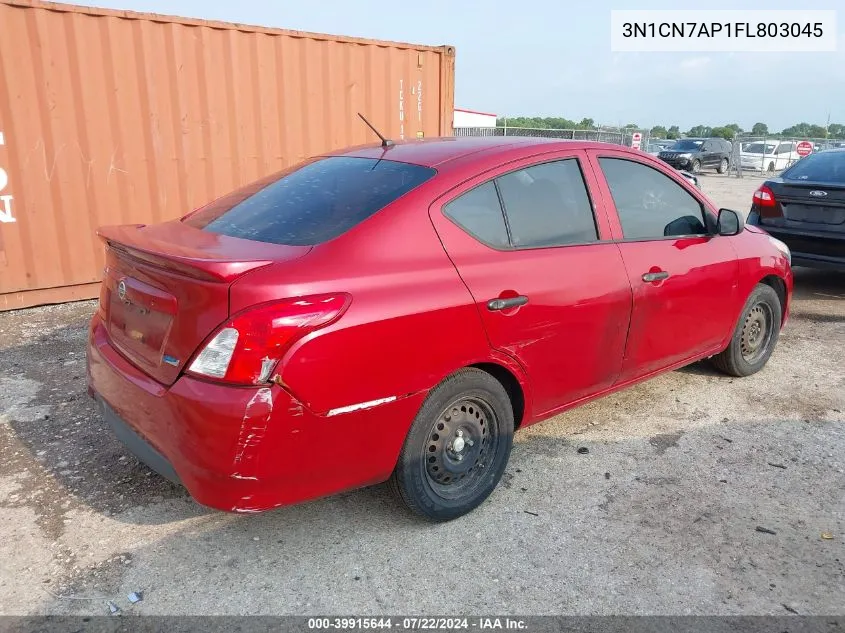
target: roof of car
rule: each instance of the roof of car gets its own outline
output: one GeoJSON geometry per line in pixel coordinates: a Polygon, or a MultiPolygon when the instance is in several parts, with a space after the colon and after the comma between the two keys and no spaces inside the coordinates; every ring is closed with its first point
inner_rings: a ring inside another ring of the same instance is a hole
{"type": "Polygon", "coordinates": [[[378,144],[353,147],[333,152],[327,155],[383,159],[416,164],[429,167],[442,166],[446,163],[474,154],[484,152],[485,156],[501,153],[511,153],[515,150],[523,149],[528,154],[532,148],[539,147],[548,152],[563,147],[575,149],[598,148],[633,151],[623,146],[604,142],[514,136],[508,137],[501,137],[443,137],[421,140],[397,141],[395,145],[385,148],[378,144]]]}

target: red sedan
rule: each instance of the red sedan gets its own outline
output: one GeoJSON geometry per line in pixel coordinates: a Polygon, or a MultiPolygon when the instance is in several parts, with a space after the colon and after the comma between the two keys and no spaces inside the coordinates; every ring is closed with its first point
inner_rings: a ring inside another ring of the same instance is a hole
{"type": "Polygon", "coordinates": [[[720,210],[674,171],[646,154],[613,145],[524,138],[454,138],[356,148],[315,158],[234,192],[178,220],[152,226],[134,225],[100,229],[108,252],[99,308],[91,323],[88,350],[89,386],[110,425],[136,455],[164,476],[183,484],[198,502],[225,511],[256,512],[389,480],[407,507],[433,520],[448,520],[472,510],[492,492],[506,467],[515,430],[655,375],[711,356],[716,366],[734,376],[750,375],[765,366],[786,320],[793,285],[789,248],[729,210],[720,210]]]}

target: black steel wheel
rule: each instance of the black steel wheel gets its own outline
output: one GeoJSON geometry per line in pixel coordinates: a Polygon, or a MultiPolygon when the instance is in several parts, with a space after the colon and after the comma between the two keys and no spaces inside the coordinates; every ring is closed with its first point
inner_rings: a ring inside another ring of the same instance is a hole
{"type": "Polygon", "coordinates": [[[482,482],[487,460],[498,450],[499,432],[495,413],[489,403],[480,398],[459,398],[445,408],[432,427],[427,445],[423,450],[425,473],[432,488],[443,498],[454,499],[469,494],[482,482]]]}
{"type": "Polygon", "coordinates": [[[773,332],[772,328],[773,318],[771,306],[761,301],[753,306],[746,314],[740,337],[740,349],[743,359],[747,362],[752,364],[758,361],[769,349],[773,332]]]}
{"type": "Polygon", "coordinates": [[[511,449],[514,423],[512,406],[506,390],[493,376],[479,369],[463,369],[446,379],[430,393],[410,429],[391,480],[391,485],[403,502],[413,511],[431,520],[442,521],[453,519],[469,512],[485,500],[493,490],[504,472],[511,449]]]}
{"type": "Polygon", "coordinates": [[[713,362],[719,369],[728,374],[740,377],[751,375],[762,369],[773,352],[779,336],[782,316],[782,306],[778,295],[772,287],[764,284],[758,284],[747,300],[728,347],[721,353],[713,357],[713,362]]]}

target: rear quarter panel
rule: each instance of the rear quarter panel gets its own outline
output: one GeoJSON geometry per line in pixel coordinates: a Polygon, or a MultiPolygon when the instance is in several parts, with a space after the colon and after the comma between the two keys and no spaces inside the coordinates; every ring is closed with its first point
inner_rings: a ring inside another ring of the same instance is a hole
{"type": "Polygon", "coordinates": [[[398,398],[430,389],[452,372],[471,364],[491,361],[506,366],[521,379],[521,369],[506,357],[500,358],[491,350],[473,300],[438,239],[426,211],[432,194],[425,184],[337,239],[319,246],[301,260],[256,271],[237,281],[231,288],[232,311],[264,301],[286,297],[342,291],[353,295],[349,309],[336,323],[312,333],[295,343],[280,363],[278,373],[292,394],[315,413],[388,398],[398,398]]]}

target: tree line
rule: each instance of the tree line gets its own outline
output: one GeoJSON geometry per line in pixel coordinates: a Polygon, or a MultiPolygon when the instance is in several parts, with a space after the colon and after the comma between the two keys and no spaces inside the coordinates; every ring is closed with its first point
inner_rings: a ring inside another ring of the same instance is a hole
{"type": "MultiPolygon", "coordinates": [[[[845,125],[834,123],[824,126],[802,122],[786,128],[779,132],[770,130],[766,123],[756,122],[748,132],[735,123],[719,126],[697,125],[686,131],[681,131],[677,125],[668,126],[656,125],[649,129],[650,138],[676,139],[683,137],[720,137],[731,140],[738,134],[747,134],[772,138],[783,137],[796,137],[845,139],[845,125]]],[[[584,118],[579,122],[561,117],[501,117],[496,120],[499,127],[516,127],[546,129],[561,129],[594,130],[599,127],[592,118],[584,118]]],[[[600,126],[604,130],[645,129],[634,123],[623,126],[600,126]]]]}

